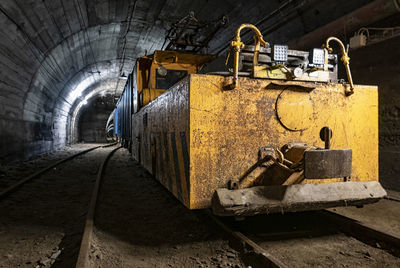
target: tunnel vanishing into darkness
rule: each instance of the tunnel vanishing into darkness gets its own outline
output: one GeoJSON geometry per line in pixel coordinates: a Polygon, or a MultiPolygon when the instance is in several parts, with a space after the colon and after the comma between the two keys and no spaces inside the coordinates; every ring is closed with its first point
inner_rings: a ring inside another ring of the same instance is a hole
{"type": "Polygon", "coordinates": [[[80,116],[75,121],[79,123],[75,128],[76,134],[75,132],[76,142],[93,143],[107,143],[106,137],[105,128],[106,123],[116,104],[116,101],[113,95],[103,95],[95,97],[86,104],[80,111],[80,116]]]}
{"type": "MultiPolygon", "coordinates": [[[[77,142],[104,142],[100,129],[116,100],[122,92],[127,76],[132,70],[138,56],[152,53],[163,46],[166,33],[172,23],[185,16],[191,11],[202,21],[216,20],[225,14],[229,19],[227,26],[219,30],[209,45],[208,51],[224,57],[235,30],[241,23],[253,23],[261,30],[265,40],[271,43],[289,43],[292,48],[307,49],[320,46],[328,35],[335,35],[347,42],[356,30],[366,26],[387,27],[400,25],[399,0],[373,1],[364,0],[350,1],[306,0],[242,1],[229,0],[221,1],[195,0],[191,1],[163,0],[45,0],[41,1],[5,0],[0,3],[1,38],[0,43],[0,159],[1,163],[26,159],[77,142]]],[[[400,82],[400,38],[396,37],[374,45],[350,51],[351,63],[355,82],[361,84],[377,84],[380,89],[380,154],[381,178],[384,185],[399,190],[398,175],[400,171],[398,166],[400,143],[400,95],[398,90],[400,82]]],[[[251,41],[251,33],[245,32],[242,39],[251,41]]]]}

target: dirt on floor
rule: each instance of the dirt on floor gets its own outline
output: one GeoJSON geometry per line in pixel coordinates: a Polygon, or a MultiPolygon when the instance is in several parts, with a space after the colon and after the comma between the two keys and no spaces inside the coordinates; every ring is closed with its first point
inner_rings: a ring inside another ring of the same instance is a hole
{"type": "MultiPolygon", "coordinates": [[[[246,267],[241,261],[237,252],[230,248],[229,244],[219,228],[202,212],[188,210],[146,171],[132,159],[124,148],[115,153],[108,165],[101,188],[95,220],[95,233],[89,256],[91,267],[246,267]]],[[[0,202],[0,267],[74,267],[77,258],[89,201],[98,169],[107,154],[112,148],[103,148],[88,153],[57,167],[29,183],[0,202]]],[[[340,233],[315,237],[306,237],[276,241],[262,242],[261,246],[291,267],[400,267],[400,260],[378,247],[373,247],[340,233]]],[[[383,200],[378,203],[365,206],[361,209],[353,208],[337,208],[333,211],[399,234],[400,209],[399,202],[383,200]]],[[[95,145],[81,144],[27,162],[11,164],[0,168],[0,191],[19,179],[63,158],[95,145]]]]}
{"type": "MultiPolygon", "coordinates": [[[[106,149],[99,149],[80,156],[53,169],[23,186],[0,201],[0,267],[74,267],[78,253],[85,217],[94,181],[96,177],[97,170],[110,148],[106,149]]],[[[12,176],[14,182],[26,175],[37,171],[43,165],[54,162],[80,150],[87,149],[91,145],[78,145],[63,152],[38,159],[38,165],[35,165],[35,161],[29,161],[28,164],[20,163],[7,170],[11,170],[12,176]],[[18,166],[18,171],[14,168],[18,166]]],[[[7,184],[13,182],[8,180],[7,184]]]]}
{"type": "MultiPolygon", "coordinates": [[[[189,211],[182,205],[146,171],[132,160],[126,150],[122,149],[115,154],[108,166],[108,172],[103,183],[96,221],[96,231],[90,257],[93,266],[100,267],[243,267],[237,252],[231,249],[216,227],[204,214],[189,211]]],[[[0,267],[75,267],[90,197],[99,166],[111,148],[95,150],[63,164],[35,179],[0,201],[0,267]]],[[[63,158],[94,145],[81,144],[56,153],[23,163],[18,163],[1,167],[5,175],[1,178],[4,188],[21,178],[63,158]]]]}
{"type": "MultiPolygon", "coordinates": [[[[400,259],[396,252],[391,252],[383,249],[384,244],[370,242],[367,244],[355,238],[342,233],[340,229],[340,225],[324,215],[326,214],[316,211],[305,212],[265,215],[250,217],[240,222],[231,221],[230,224],[244,233],[268,252],[289,267],[400,267],[400,259]]],[[[390,222],[391,216],[375,215],[371,212],[370,216],[364,215],[370,218],[375,217],[376,222],[383,222],[387,218],[390,222]]],[[[391,210],[381,205],[382,212],[391,210]]],[[[385,205],[394,206],[391,203],[385,205]]],[[[382,200],[383,204],[387,203],[382,200]]]]}
{"type": "Polygon", "coordinates": [[[378,268],[383,267],[400,267],[400,259],[379,248],[372,247],[363,243],[352,237],[349,237],[343,234],[338,234],[326,236],[275,241],[264,242],[260,244],[289,267],[374,267],[378,268]]]}
{"type": "MultiPolygon", "coordinates": [[[[263,242],[255,240],[261,244],[268,251],[290,267],[396,267],[400,267],[400,259],[382,248],[378,243],[372,246],[364,243],[354,238],[338,232],[333,228],[329,227],[331,231],[320,235],[304,236],[300,238],[292,239],[282,239],[279,241],[268,241],[263,242]]],[[[398,236],[400,229],[400,202],[393,201],[382,199],[378,203],[366,205],[362,208],[350,207],[341,207],[330,209],[329,210],[357,220],[370,225],[382,231],[392,233],[398,236]]],[[[328,225],[322,222],[314,221],[311,217],[307,217],[311,222],[305,224],[315,230],[328,228],[328,225]]],[[[293,229],[301,227],[294,224],[293,229]]]]}
{"type": "Polygon", "coordinates": [[[331,211],[354,219],[372,226],[376,229],[395,234],[400,235],[400,202],[386,199],[383,199],[376,203],[365,205],[361,208],[353,207],[341,207],[329,209],[331,211]]]}
{"type": "Polygon", "coordinates": [[[118,150],[110,161],[101,187],[95,222],[96,229],[94,243],[91,249],[90,260],[93,267],[243,267],[237,252],[231,249],[218,228],[205,214],[188,210],[171,194],[147,172],[132,159],[126,150],[118,150]]]}
{"type": "Polygon", "coordinates": [[[25,161],[16,162],[5,164],[0,163],[0,192],[6,188],[22,178],[31,175],[31,174],[72,155],[77,153],[80,151],[94,147],[100,144],[78,144],[73,146],[66,146],[61,149],[48,153],[39,156],[25,161]]]}

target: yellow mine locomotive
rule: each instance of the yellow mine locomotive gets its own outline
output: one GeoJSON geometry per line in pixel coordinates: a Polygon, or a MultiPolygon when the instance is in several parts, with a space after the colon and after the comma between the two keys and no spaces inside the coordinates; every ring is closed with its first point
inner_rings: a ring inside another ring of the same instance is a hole
{"type": "MultiPolygon", "coordinates": [[[[349,65],[349,59],[342,43],[337,38],[329,38],[323,48],[316,48],[306,52],[291,50],[286,46],[268,44],[254,25],[244,24],[237,31],[231,45],[233,68],[227,72],[198,73],[206,64],[209,70],[215,56],[175,51],[157,51],[152,55],[139,58],[133,72],[130,76],[122,98],[123,104],[118,104],[116,114],[128,120],[128,132],[116,134],[132,152],[132,156],[189,209],[211,208],[216,215],[226,216],[313,210],[342,205],[359,205],[375,202],[387,194],[378,181],[378,90],[376,86],[353,85],[349,65]],[[341,57],[347,72],[348,83],[338,83],[337,73],[338,57],[331,53],[331,42],[337,42],[341,48],[341,57]],[[241,42],[240,31],[247,27],[254,31],[255,45],[247,46],[241,42]],[[130,102],[131,108],[121,108],[130,102]]],[[[116,120],[117,129],[127,122],[116,120]]]]}

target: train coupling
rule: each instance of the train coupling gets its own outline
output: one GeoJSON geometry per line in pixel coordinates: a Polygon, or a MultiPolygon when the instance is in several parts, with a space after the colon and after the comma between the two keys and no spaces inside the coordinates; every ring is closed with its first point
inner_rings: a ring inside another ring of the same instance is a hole
{"type": "Polygon", "coordinates": [[[352,167],[352,149],[330,149],[330,129],[326,128],[321,135],[325,142],[325,148],[318,148],[297,143],[290,143],[283,146],[280,150],[269,147],[260,148],[258,165],[264,169],[263,173],[258,173],[255,180],[247,183],[245,177],[229,182],[227,188],[219,188],[214,192],[211,203],[214,214],[221,216],[248,216],[262,214],[292,212],[324,209],[339,206],[360,206],[364,204],[373,203],[386,196],[386,192],[378,181],[374,180],[362,181],[351,181],[352,167]],[[325,179],[335,179],[330,181],[325,179]]]}
{"type": "Polygon", "coordinates": [[[232,190],[225,188],[220,188],[215,191],[212,200],[212,209],[214,214],[220,216],[251,216],[261,214],[266,214],[318,210],[339,206],[360,206],[365,204],[377,202],[382,198],[386,196],[386,192],[378,181],[351,181],[349,182],[344,182],[309,184],[276,185],[268,186],[256,186],[248,188],[232,190]]]}

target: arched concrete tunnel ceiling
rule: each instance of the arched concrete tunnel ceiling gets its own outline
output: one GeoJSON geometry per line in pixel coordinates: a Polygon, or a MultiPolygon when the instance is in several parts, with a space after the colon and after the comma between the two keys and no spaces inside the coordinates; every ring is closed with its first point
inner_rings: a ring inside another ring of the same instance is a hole
{"type": "MultiPolygon", "coordinates": [[[[209,52],[214,53],[224,51],[232,37],[237,26],[245,22],[257,24],[270,37],[280,43],[300,36],[369,2],[365,0],[352,1],[282,0],[267,1],[223,0],[219,1],[199,0],[188,1],[166,0],[2,0],[0,4],[0,62],[1,66],[0,79],[0,111],[1,159],[9,158],[19,159],[53,149],[65,144],[69,134],[73,115],[78,113],[79,104],[87,98],[104,91],[108,94],[120,95],[126,81],[120,77],[131,72],[137,57],[161,48],[164,41],[165,33],[172,23],[185,16],[192,10],[199,20],[206,21],[216,20],[226,15],[230,18],[226,28],[221,29],[210,43],[209,52]],[[16,145],[6,146],[14,141],[16,145]]],[[[247,33],[247,39],[251,39],[251,34],[247,33]]]]}
{"type": "Polygon", "coordinates": [[[109,96],[110,98],[114,98],[116,104],[115,86],[118,82],[119,78],[109,78],[111,79],[104,80],[97,82],[86,88],[82,95],[84,96],[74,103],[73,107],[71,108],[72,112],[69,118],[69,122],[67,122],[70,127],[68,131],[70,131],[70,142],[76,142],[78,135],[77,130],[78,132],[77,126],[82,112],[82,108],[86,105],[90,104],[91,100],[97,97],[109,96]]]}

